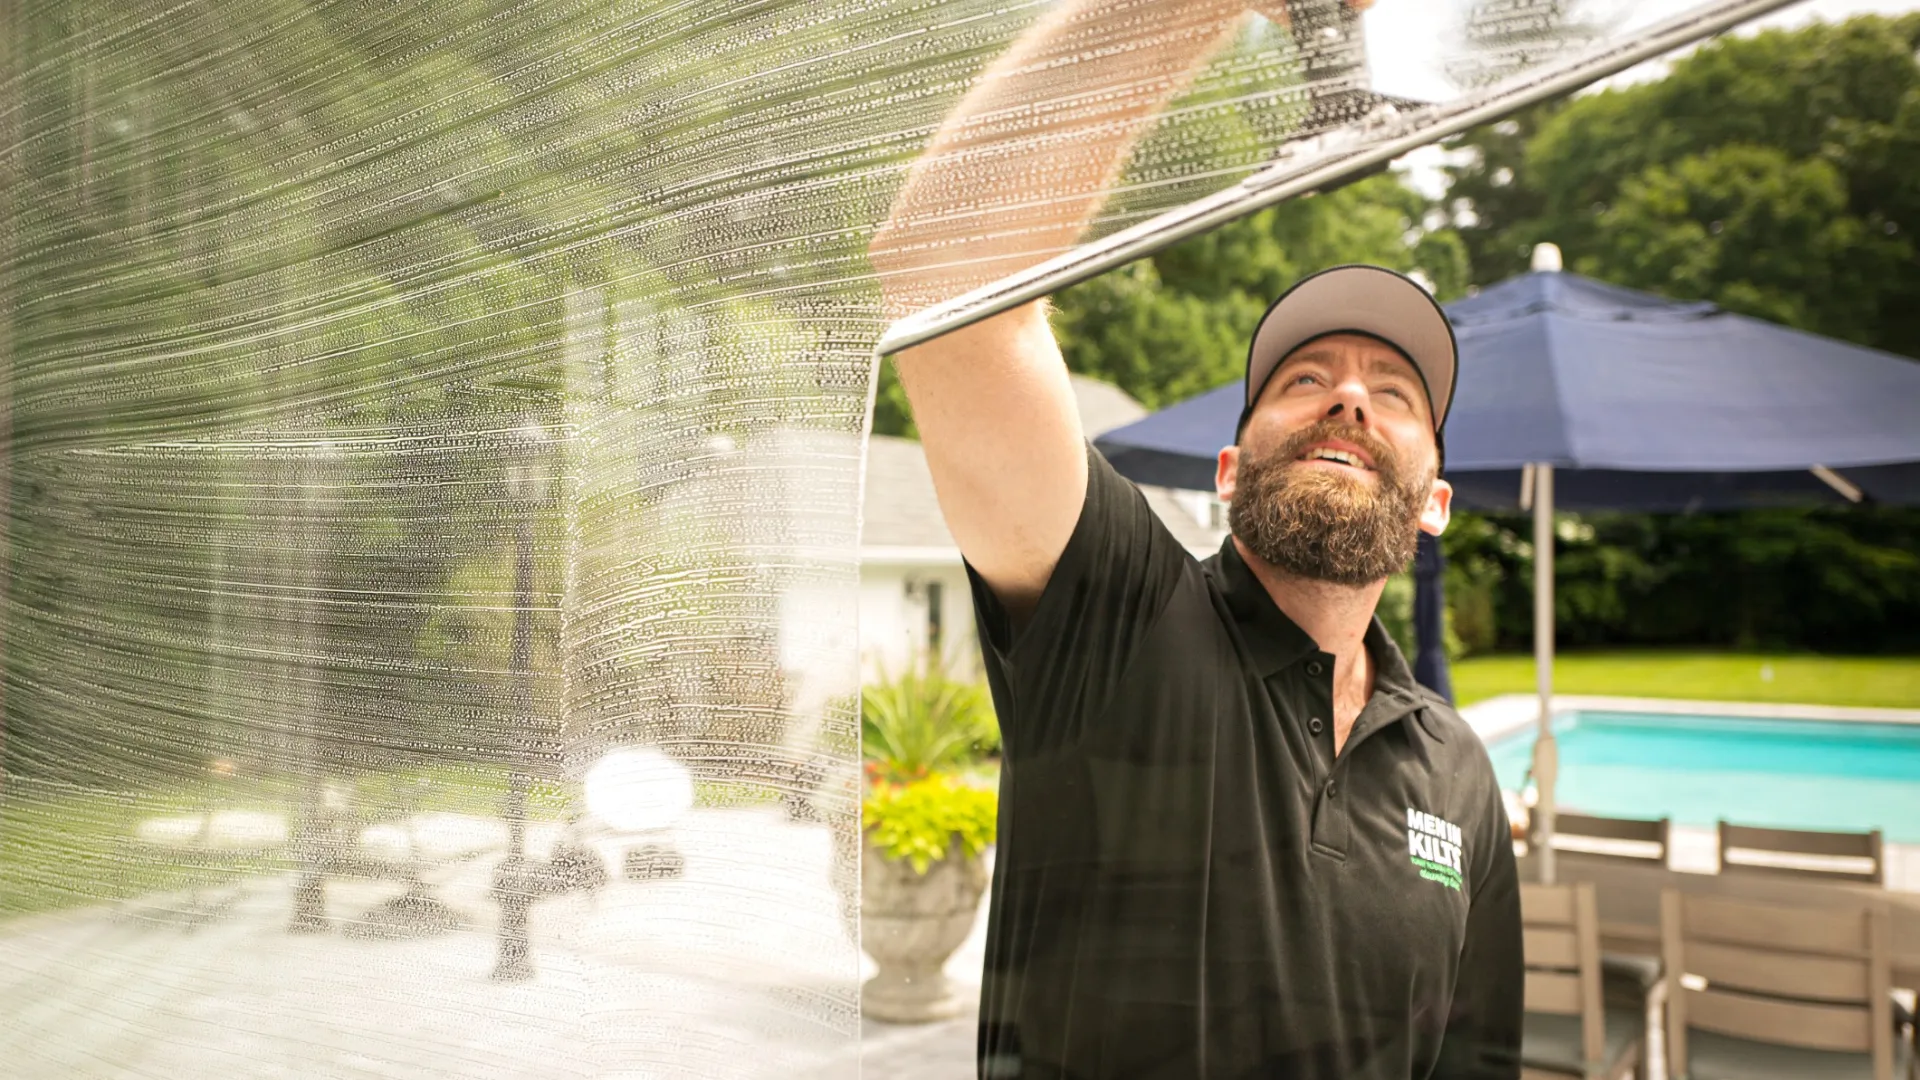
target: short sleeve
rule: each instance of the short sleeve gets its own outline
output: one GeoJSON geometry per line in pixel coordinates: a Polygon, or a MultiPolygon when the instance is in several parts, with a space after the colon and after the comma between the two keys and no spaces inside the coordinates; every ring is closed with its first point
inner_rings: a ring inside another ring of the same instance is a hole
{"type": "Polygon", "coordinates": [[[987,584],[968,566],[983,655],[1000,720],[1005,751],[1012,757],[1074,740],[1089,717],[1098,714],[1182,582],[1197,582],[1197,565],[1151,508],[1138,488],[1115,472],[1103,456],[1089,446],[1088,490],[1079,520],[1029,620],[1016,629],[987,584]]]}

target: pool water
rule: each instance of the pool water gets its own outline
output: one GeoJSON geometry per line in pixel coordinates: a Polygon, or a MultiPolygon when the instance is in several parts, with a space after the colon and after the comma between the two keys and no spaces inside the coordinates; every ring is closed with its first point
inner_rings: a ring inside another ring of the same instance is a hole
{"type": "MultiPolygon", "coordinates": [[[[1561,753],[1557,803],[1564,809],[1609,816],[1673,819],[1676,824],[1710,826],[1720,819],[1757,826],[1854,831],[1880,828],[1888,841],[1920,843],[1920,724],[1872,723],[1733,718],[1640,713],[1580,712],[1559,716],[1554,725],[1561,753]]],[[[1501,787],[1517,791],[1525,783],[1535,736],[1532,727],[1491,742],[1490,753],[1501,787]]]]}

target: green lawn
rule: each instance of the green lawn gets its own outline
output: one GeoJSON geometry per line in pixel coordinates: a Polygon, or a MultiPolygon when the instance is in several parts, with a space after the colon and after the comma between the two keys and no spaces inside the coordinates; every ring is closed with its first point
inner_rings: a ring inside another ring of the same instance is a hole
{"type": "MultiPolygon", "coordinates": [[[[1557,693],[1640,697],[1725,700],[1866,707],[1920,708],[1920,657],[1828,657],[1800,654],[1709,653],[1677,651],[1608,651],[1567,653],[1556,658],[1554,684],[1557,693]]],[[[1451,669],[1456,699],[1463,705],[1501,694],[1535,692],[1532,656],[1498,655],[1467,658],[1451,669]]]]}
{"type": "Polygon", "coordinates": [[[261,859],[242,856],[187,865],[183,862],[142,856],[133,838],[139,819],[204,811],[206,803],[179,789],[133,796],[70,789],[54,791],[14,780],[0,806],[0,919],[52,908],[69,907],[209,883],[262,867],[261,859]]]}
{"type": "MultiPolygon", "coordinates": [[[[258,811],[280,815],[291,823],[301,801],[301,786],[289,778],[186,782],[127,791],[84,789],[14,777],[0,803],[0,918],[206,884],[247,873],[284,869],[290,856],[285,850],[222,858],[209,856],[173,857],[169,850],[143,848],[134,838],[141,820],[224,810],[258,811]]],[[[507,772],[494,765],[445,764],[389,773],[365,774],[353,780],[354,802],[364,813],[396,815],[427,812],[447,812],[490,816],[502,813],[508,785],[507,772]]],[[[528,813],[534,820],[564,820],[572,806],[565,788],[551,782],[535,782],[528,793],[528,813]]],[[[699,793],[713,803],[717,796],[704,790],[699,793]]]]}

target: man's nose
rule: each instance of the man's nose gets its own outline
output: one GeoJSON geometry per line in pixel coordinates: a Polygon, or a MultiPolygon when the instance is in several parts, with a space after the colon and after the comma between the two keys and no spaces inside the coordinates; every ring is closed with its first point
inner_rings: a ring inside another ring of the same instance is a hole
{"type": "Polygon", "coordinates": [[[1368,395],[1363,385],[1355,380],[1346,380],[1333,387],[1333,400],[1325,414],[1327,419],[1342,418],[1364,427],[1367,422],[1368,395]]]}

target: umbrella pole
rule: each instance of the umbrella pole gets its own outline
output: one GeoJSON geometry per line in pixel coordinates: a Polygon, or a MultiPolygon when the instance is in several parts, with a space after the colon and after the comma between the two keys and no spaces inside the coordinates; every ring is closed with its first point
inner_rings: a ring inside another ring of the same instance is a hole
{"type": "Polygon", "coordinates": [[[1552,729],[1552,680],[1554,649],[1554,528],[1553,471],[1551,465],[1537,464],[1533,467],[1534,635],[1538,700],[1538,733],[1534,749],[1533,772],[1537,794],[1531,833],[1541,883],[1552,884],[1556,880],[1553,841],[1556,811],[1555,790],[1558,763],[1557,744],[1552,729]]]}

